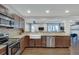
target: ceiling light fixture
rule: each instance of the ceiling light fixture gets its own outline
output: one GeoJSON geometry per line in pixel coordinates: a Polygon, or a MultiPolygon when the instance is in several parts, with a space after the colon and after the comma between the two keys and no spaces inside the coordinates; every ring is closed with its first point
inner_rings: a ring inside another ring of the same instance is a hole
{"type": "Polygon", "coordinates": [[[65,13],[69,13],[70,11],[69,10],[65,10],[65,13]]]}
{"type": "Polygon", "coordinates": [[[50,13],[50,10],[47,10],[44,12],[49,13],[50,13]]]}
{"type": "Polygon", "coordinates": [[[30,14],[32,12],[29,10],[27,10],[27,13],[30,14]]]}

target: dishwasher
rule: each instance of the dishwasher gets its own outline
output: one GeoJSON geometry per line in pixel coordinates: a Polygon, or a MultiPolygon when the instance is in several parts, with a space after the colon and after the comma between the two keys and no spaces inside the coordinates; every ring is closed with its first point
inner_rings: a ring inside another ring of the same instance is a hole
{"type": "Polygon", "coordinates": [[[46,43],[46,47],[55,47],[55,37],[51,36],[47,36],[46,39],[47,40],[46,43]]]}

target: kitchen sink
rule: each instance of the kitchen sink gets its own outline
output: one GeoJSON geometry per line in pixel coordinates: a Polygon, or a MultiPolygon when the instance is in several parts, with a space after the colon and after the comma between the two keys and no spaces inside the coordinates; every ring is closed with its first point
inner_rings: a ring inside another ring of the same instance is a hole
{"type": "Polygon", "coordinates": [[[30,39],[41,39],[41,35],[30,35],[30,39]]]}

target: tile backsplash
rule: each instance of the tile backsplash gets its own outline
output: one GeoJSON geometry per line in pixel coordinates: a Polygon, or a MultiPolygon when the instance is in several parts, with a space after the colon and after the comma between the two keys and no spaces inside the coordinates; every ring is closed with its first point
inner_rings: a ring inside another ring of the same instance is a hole
{"type": "Polygon", "coordinates": [[[4,28],[0,28],[0,32],[2,33],[6,33],[10,35],[8,36],[14,36],[19,35],[20,31],[19,29],[14,29],[4,28]]]}

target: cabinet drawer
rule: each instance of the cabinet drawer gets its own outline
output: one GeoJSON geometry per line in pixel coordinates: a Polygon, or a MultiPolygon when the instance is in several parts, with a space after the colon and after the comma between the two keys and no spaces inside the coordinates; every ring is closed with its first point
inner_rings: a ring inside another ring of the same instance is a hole
{"type": "Polygon", "coordinates": [[[1,49],[0,50],[0,55],[5,54],[6,54],[6,47],[1,49]]]}

